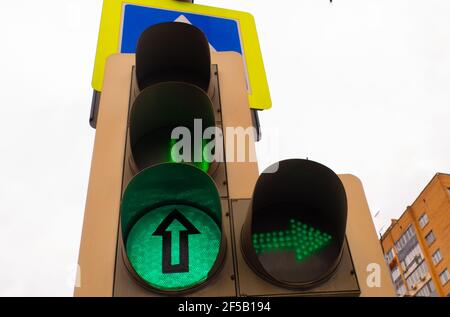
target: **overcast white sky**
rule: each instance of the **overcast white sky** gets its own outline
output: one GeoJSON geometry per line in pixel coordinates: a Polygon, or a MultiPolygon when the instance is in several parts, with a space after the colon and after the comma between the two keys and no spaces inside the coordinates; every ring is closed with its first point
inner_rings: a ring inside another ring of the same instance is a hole
{"type": "MultiPolygon", "coordinates": [[[[295,157],[309,158],[327,165],[339,173],[353,173],[363,181],[372,213],[381,212],[375,221],[378,229],[402,213],[407,205],[411,203],[436,172],[450,172],[450,0],[334,0],[332,5],[328,0],[200,0],[196,3],[252,12],[256,19],[273,101],[273,109],[261,115],[264,138],[258,147],[261,169],[276,160],[295,157]],[[280,134],[280,140],[270,136],[280,134]]],[[[0,162],[2,178],[0,185],[0,296],[19,295],[72,296],[93,143],[95,132],[89,127],[88,120],[92,90],[90,86],[102,0],[16,0],[0,2],[0,162]]]]}

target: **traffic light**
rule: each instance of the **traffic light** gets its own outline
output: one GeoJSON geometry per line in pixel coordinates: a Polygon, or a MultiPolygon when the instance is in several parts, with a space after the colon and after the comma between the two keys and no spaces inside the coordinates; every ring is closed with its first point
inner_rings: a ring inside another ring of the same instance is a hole
{"type": "Polygon", "coordinates": [[[181,23],[163,23],[146,29],[138,41],[136,55],[122,54],[110,56],[106,65],[79,260],[79,279],[81,283],[75,290],[75,296],[158,296],[177,295],[200,296],[235,296],[392,295],[393,291],[388,272],[381,266],[381,288],[367,286],[367,265],[384,261],[361,184],[354,177],[336,174],[329,168],[310,160],[294,159],[278,162],[259,175],[257,162],[247,158],[244,162],[236,161],[230,153],[240,152],[253,153],[255,146],[252,136],[242,143],[229,141],[240,137],[234,128],[252,129],[252,118],[248,98],[244,64],[241,55],[229,52],[211,52],[205,34],[194,26],[181,23]],[[216,151],[224,150],[222,161],[216,151]]]}
{"type": "Polygon", "coordinates": [[[121,206],[121,221],[123,248],[122,253],[127,267],[133,276],[145,287],[158,293],[179,293],[200,286],[216,273],[223,262],[226,246],[225,237],[222,233],[222,220],[220,196],[213,181],[206,173],[194,166],[172,163],[164,163],[144,170],[134,177],[126,189],[121,206]]]}
{"type": "Polygon", "coordinates": [[[330,278],[335,272],[340,263],[344,246],[347,217],[347,199],[344,187],[338,176],[330,169],[318,163],[306,160],[296,160],[282,161],[268,168],[261,176],[256,184],[248,213],[242,231],[242,252],[247,263],[259,276],[274,284],[284,287],[303,290],[319,285],[330,278]]]}
{"type": "Polygon", "coordinates": [[[213,179],[207,174],[210,170],[216,172],[217,163],[212,156],[205,154],[207,142],[215,141],[204,139],[205,131],[216,126],[213,102],[207,94],[211,79],[211,60],[208,42],[202,32],[192,25],[181,23],[162,23],[149,28],[142,34],[137,44],[135,78],[137,87],[134,100],[131,104],[129,119],[128,158],[131,178],[123,194],[120,213],[121,231],[121,251],[124,263],[129,272],[143,287],[160,294],[180,294],[193,291],[207,282],[220,268],[223,263],[226,249],[226,238],[223,233],[221,197],[213,179]],[[187,130],[188,143],[182,143],[181,133],[187,130]],[[173,133],[178,127],[180,134],[173,133]]]}

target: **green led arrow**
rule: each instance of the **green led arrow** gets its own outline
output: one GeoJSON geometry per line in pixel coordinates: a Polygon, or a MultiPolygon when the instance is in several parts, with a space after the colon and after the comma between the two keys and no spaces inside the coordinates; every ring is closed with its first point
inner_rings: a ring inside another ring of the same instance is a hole
{"type": "Polygon", "coordinates": [[[285,231],[278,231],[263,233],[256,233],[252,235],[254,249],[258,255],[269,252],[284,251],[295,251],[297,261],[300,262],[311,256],[329,245],[332,238],[330,235],[293,219],[290,222],[290,229],[285,231]]]}

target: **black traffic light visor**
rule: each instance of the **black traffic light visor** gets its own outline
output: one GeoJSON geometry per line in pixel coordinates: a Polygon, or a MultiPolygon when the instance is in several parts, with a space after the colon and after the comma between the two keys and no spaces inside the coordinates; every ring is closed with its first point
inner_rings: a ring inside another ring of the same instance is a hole
{"type": "Polygon", "coordinates": [[[122,200],[121,209],[121,221],[124,240],[126,240],[127,234],[133,225],[143,214],[166,204],[184,204],[189,205],[204,211],[220,225],[222,221],[220,196],[214,182],[209,175],[203,172],[199,169],[191,165],[174,163],[163,163],[142,171],[131,180],[126,189],[122,200]]]}
{"type": "Polygon", "coordinates": [[[156,83],[170,81],[179,81],[194,84],[207,92],[210,83],[211,71],[211,61],[209,44],[207,38],[201,30],[190,24],[174,22],[168,22],[155,25],[145,30],[141,35],[138,42],[136,50],[136,72],[138,85],[141,90],[156,83]]]}
{"type": "MultiPolygon", "coordinates": [[[[205,92],[196,86],[179,82],[168,82],[154,85],[146,88],[138,95],[132,106],[129,123],[132,158],[138,170],[157,164],[172,161],[171,152],[173,143],[172,132],[177,128],[187,128],[190,133],[192,144],[194,145],[194,138],[202,138],[196,141],[201,145],[205,129],[215,127],[215,120],[212,102],[205,92]],[[196,122],[201,125],[200,135],[195,135],[194,124],[196,119],[201,121],[196,122]]],[[[203,147],[195,148],[191,147],[191,163],[198,166],[203,163],[203,147]],[[201,151],[200,156],[195,152],[201,151]]]]}

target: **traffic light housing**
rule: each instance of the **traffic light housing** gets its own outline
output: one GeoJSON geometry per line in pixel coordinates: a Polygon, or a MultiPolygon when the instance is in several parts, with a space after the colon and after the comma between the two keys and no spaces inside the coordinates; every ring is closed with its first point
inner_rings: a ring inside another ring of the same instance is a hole
{"type": "Polygon", "coordinates": [[[347,217],[347,200],[344,187],[338,176],[330,169],[316,162],[305,160],[296,159],[279,162],[269,168],[261,175],[256,184],[248,213],[242,231],[242,253],[248,265],[262,278],[281,287],[304,290],[321,284],[333,275],[341,261],[344,246],[347,217]]]}
{"type": "MultiPolygon", "coordinates": [[[[76,296],[157,296],[168,295],[213,296],[372,295],[377,294],[390,295],[389,274],[382,269],[383,288],[373,289],[365,285],[367,265],[372,262],[382,263],[383,259],[361,184],[346,176],[338,176],[325,166],[306,160],[281,161],[260,176],[256,161],[236,162],[227,154],[225,162],[206,162],[202,152],[200,162],[194,156],[206,146],[202,137],[188,157],[195,158],[192,163],[173,155],[174,141],[170,132],[181,125],[195,135],[195,119],[202,119],[202,132],[211,127],[221,128],[225,140],[232,134],[226,129],[235,127],[252,128],[252,120],[246,90],[245,67],[239,54],[212,52],[208,62],[204,44],[199,46],[202,54],[184,52],[198,48],[184,46],[179,51],[175,40],[187,32],[200,43],[202,35],[195,27],[173,23],[147,30],[141,39],[136,55],[114,55],[108,59],[99,116],[80,254],[80,285],[75,291],[76,296]],[[206,75],[205,71],[198,71],[199,76],[186,76],[194,70],[180,66],[189,63],[189,56],[204,56],[201,69],[209,62],[210,76],[208,86],[197,79],[206,75]],[[187,59],[168,58],[178,71],[163,75],[165,54],[152,52],[147,56],[155,56],[156,63],[145,57],[146,52],[168,47],[187,59]],[[151,38],[153,44],[157,33],[165,35],[167,44],[146,48],[144,38],[151,38]],[[206,248],[201,240],[206,228],[212,228],[207,239],[213,242],[206,248]],[[354,229],[362,223],[369,229],[363,233],[355,234],[354,229]],[[141,72],[143,63],[156,65],[141,72]],[[191,264],[197,259],[201,263],[198,267],[191,264]],[[175,34],[167,36],[168,29],[175,34]]],[[[245,152],[255,152],[252,138],[245,146],[245,152]]]]}
{"type": "Polygon", "coordinates": [[[192,292],[206,284],[222,266],[226,248],[226,238],[223,233],[221,197],[213,179],[207,173],[211,171],[214,177],[218,164],[211,155],[205,155],[206,142],[214,142],[204,138],[206,130],[217,127],[213,102],[208,94],[211,78],[211,61],[208,43],[203,33],[192,25],[181,23],[162,23],[149,28],[142,34],[137,44],[135,76],[135,98],[130,99],[130,110],[127,142],[130,182],[124,187],[120,213],[121,231],[120,248],[123,261],[127,270],[142,286],[154,293],[176,295],[192,292]],[[184,136],[188,141],[178,146],[184,136]],[[181,129],[177,135],[176,129],[181,129]]]}

